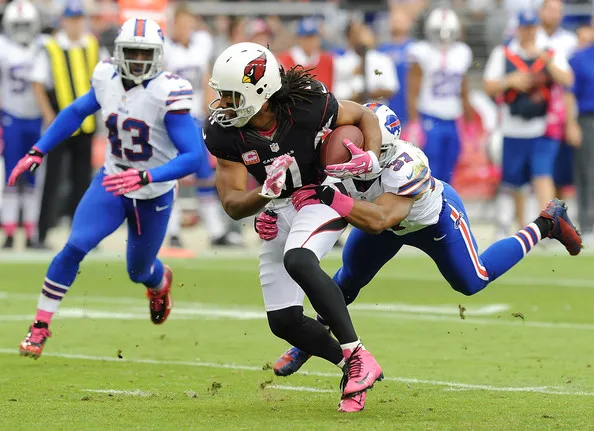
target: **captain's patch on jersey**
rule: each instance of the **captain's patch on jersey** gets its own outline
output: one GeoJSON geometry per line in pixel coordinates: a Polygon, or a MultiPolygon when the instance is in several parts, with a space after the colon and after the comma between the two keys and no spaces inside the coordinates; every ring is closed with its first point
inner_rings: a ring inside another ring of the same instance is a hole
{"type": "Polygon", "coordinates": [[[250,165],[255,164],[260,162],[260,159],[258,154],[256,150],[252,150],[242,154],[242,158],[244,162],[245,165],[250,165]]]}

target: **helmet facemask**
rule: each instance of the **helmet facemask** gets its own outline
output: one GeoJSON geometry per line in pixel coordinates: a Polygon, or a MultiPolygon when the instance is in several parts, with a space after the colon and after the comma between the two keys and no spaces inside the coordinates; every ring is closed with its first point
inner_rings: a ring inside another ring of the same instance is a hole
{"type": "Polygon", "coordinates": [[[5,24],[5,31],[8,36],[13,40],[18,43],[26,46],[32,43],[34,39],[38,32],[38,27],[34,21],[28,20],[24,20],[22,21],[18,21],[10,22],[5,24]]]}
{"type": "Polygon", "coordinates": [[[250,119],[257,113],[253,106],[246,107],[246,100],[244,95],[237,91],[218,91],[219,97],[209,104],[209,109],[211,113],[211,119],[222,127],[242,127],[247,124],[250,119]]]}
{"type": "Polygon", "coordinates": [[[118,72],[122,78],[133,82],[139,84],[158,75],[162,69],[162,46],[143,43],[130,43],[116,42],[114,56],[115,62],[118,68],[118,72]]]}

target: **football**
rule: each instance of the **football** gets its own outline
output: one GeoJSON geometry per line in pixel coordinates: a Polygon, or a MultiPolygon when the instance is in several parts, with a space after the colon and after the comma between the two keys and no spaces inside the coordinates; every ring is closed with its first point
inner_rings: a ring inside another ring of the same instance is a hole
{"type": "Polygon", "coordinates": [[[323,140],[320,152],[320,160],[323,167],[334,164],[338,164],[347,162],[351,159],[351,155],[347,148],[343,144],[344,139],[348,139],[359,148],[363,148],[364,142],[363,134],[360,129],[352,125],[347,125],[338,127],[328,134],[324,140],[323,140]]]}

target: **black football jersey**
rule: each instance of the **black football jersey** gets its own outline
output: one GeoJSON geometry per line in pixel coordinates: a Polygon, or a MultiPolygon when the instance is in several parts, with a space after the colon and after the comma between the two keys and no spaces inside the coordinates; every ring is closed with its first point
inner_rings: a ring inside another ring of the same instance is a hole
{"type": "Polygon", "coordinates": [[[224,128],[210,120],[204,125],[204,137],[207,148],[215,157],[244,164],[249,173],[262,185],[267,177],[267,169],[276,157],[286,154],[293,156],[296,161],[288,168],[285,188],[280,197],[287,197],[300,187],[310,184],[318,184],[325,178],[319,160],[319,144],[324,133],[335,127],[338,113],[338,101],[322,84],[314,81],[310,102],[298,101],[289,113],[278,119],[276,129],[270,137],[265,137],[249,126],[238,128],[232,127],[224,128]]]}

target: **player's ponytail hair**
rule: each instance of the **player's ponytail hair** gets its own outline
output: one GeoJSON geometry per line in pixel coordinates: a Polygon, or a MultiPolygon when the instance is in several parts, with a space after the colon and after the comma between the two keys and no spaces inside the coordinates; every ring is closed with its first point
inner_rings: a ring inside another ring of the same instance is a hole
{"type": "Polygon", "coordinates": [[[281,75],[281,88],[269,98],[270,108],[274,113],[276,117],[288,114],[290,115],[291,108],[299,101],[310,103],[312,96],[321,93],[321,89],[315,81],[315,76],[311,74],[312,68],[306,69],[298,65],[286,71],[281,65],[280,71],[281,75]]]}

